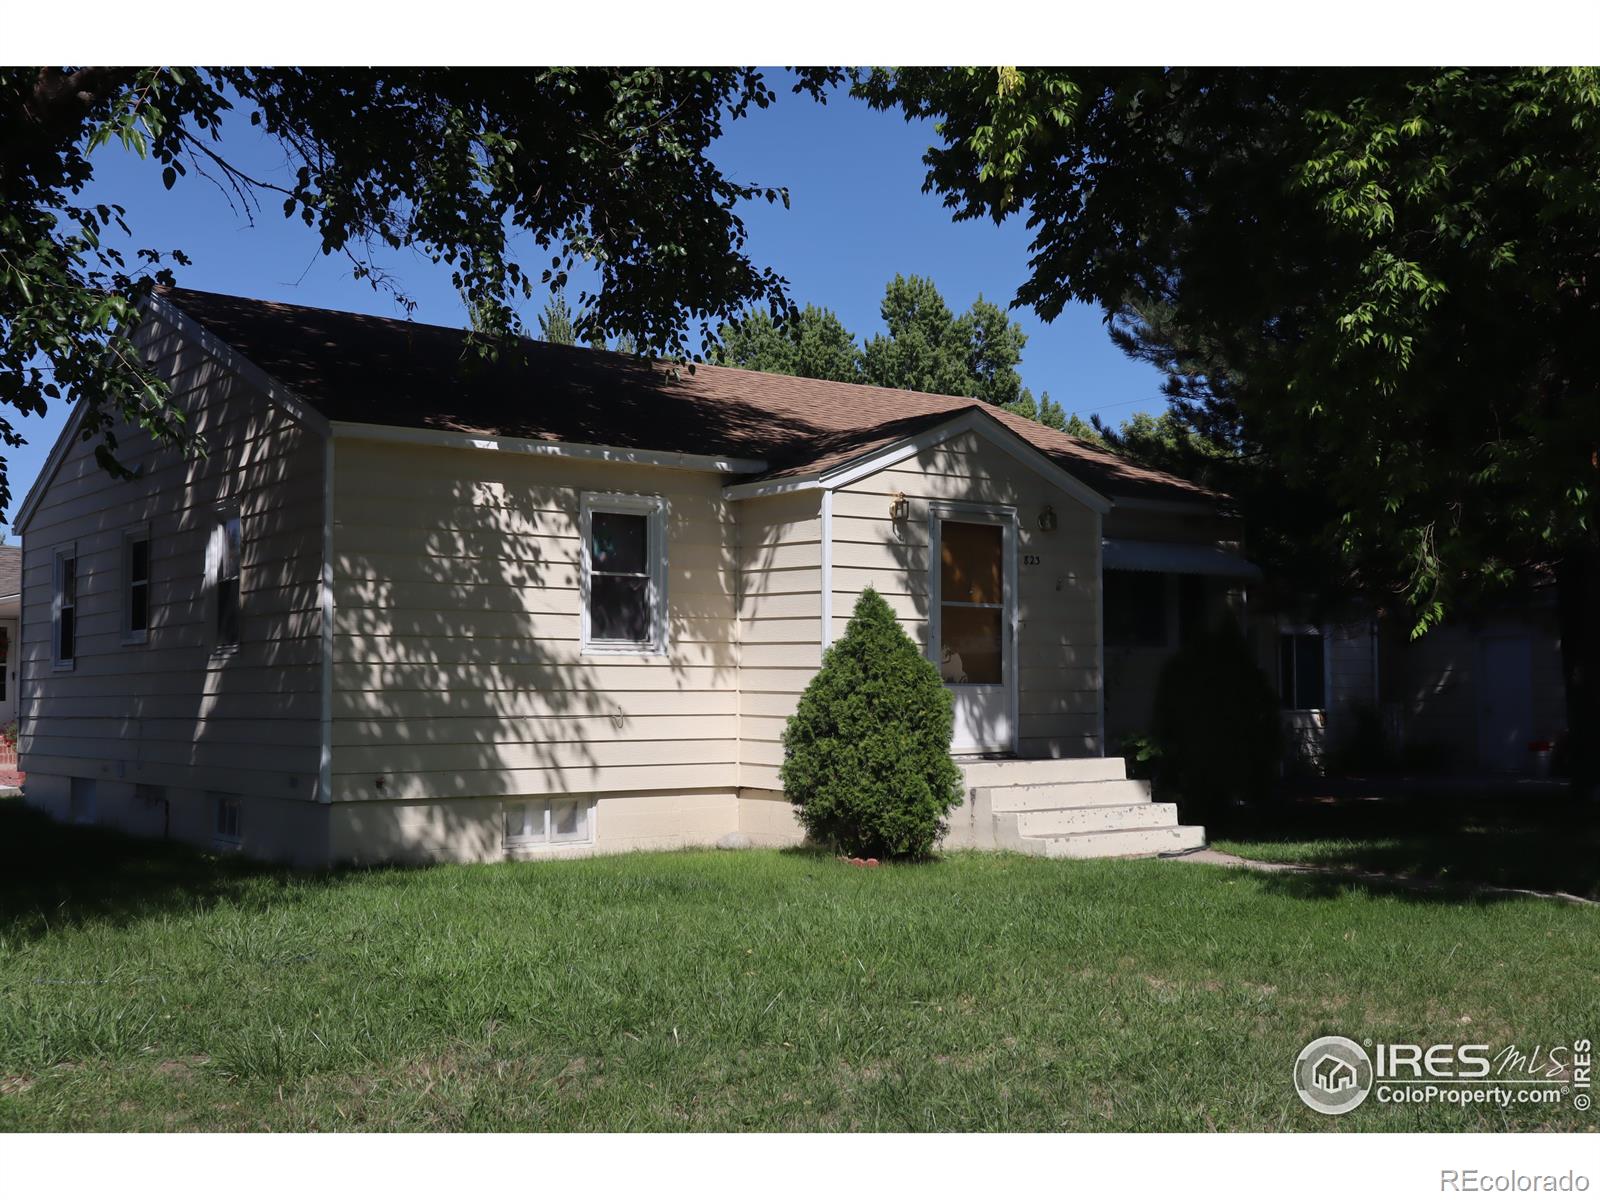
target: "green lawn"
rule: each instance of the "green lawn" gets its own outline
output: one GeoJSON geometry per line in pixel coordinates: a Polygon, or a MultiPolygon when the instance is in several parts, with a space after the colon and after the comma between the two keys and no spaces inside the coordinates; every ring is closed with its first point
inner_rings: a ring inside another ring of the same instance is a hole
{"type": "Polygon", "coordinates": [[[50,825],[13,803],[0,803],[0,1129],[1116,1130],[1594,1128],[1594,1117],[1562,1106],[1519,1111],[1383,1109],[1371,1102],[1344,1119],[1305,1110],[1288,1084],[1294,1056],[1311,1036],[1334,1032],[1390,1040],[1550,1043],[1600,1033],[1600,913],[1545,901],[1460,902],[1163,861],[1058,863],[1015,857],[956,855],[934,865],[857,869],[823,858],[776,852],[646,854],[581,861],[304,876],[50,825]]]}
{"type": "Polygon", "coordinates": [[[1421,790],[1366,795],[1359,781],[1334,782],[1266,807],[1211,826],[1214,847],[1249,858],[1327,868],[1397,874],[1466,887],[1485,885],[1563,892],[1600,900],[1600,812],[1575,804],[1558,793],[1454,792],[1437,785],[1421,790]]]}

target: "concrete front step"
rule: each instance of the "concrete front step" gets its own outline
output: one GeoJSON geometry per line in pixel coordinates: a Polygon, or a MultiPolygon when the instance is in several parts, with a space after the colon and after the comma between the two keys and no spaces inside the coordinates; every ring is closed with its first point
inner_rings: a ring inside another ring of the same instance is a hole
{"type": "Polygon", "coordinates": [[[1151,796],[1150,781],[1140,780],[1111,779],[1068,783],[1037,784],[977,789],[992,812],[1018,812],[1051,809],[1149,803],[1151,796]]]}
{"type": "Polygon", "coordinates": [[[1155,804],[1147,802],[1125,805],[1085,806],[1020,812],[1016,814],[1016,834],[1025,839],[1047,838],[1135,829],[1164,829],[1177,827],[1177,805],[1168,803],[1155,804]]]}
{"type": "Polygon", "coordinates": [[[1072,858],[1129,857],[1176,853],[1198,849],[1205,845],[1204,828],[1197,826],[1170,826],[1162,828],[1128,829],[1044,838],[1024,838],[1018,847],[1022,852],[1053,858],[1072,858]]]}
{"type": "Polygon", "coordinates": [[[1002,787],[1112,780],[1122,780],[1127,778],[1123,759],[1094,757],[1049,759],[959,758],[955,761],[964,773],[967,788],[1002,787]]]}

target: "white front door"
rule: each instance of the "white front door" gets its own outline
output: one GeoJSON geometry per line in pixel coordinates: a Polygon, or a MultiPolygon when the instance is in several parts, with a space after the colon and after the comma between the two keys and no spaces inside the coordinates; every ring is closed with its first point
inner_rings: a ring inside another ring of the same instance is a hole
{"type": "Polygon", "coordinates": [[[951,505],[934,507],[931,534],[931,649],[942,678],[954,697],[953,751],[960,753],[1013,752],[1016,738],[1015,587],[1016,523],[1013,511],[951,505]]]}
{"type": "Polygon", "coordinates": [[[1532,680],[1531,645],[1528,638],[1515,636],[1490,636],[1480,641],[1478,689],[1480,758],[1483,768],[1495,771],[1524,771],[1529,765],[1528,743],[1532,734],[1532,680]]]}

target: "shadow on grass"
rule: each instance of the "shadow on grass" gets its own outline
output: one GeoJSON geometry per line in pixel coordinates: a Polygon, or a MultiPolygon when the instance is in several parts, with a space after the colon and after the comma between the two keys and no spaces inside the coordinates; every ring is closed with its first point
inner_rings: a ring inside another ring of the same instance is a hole
{"type": "Polygon", "coordinates": [[[193,913],[226,901],[270,903],[305,887],[328,886],[353,872],[300,872],[229,855],[207,854],[184,844],[138,839],[112,831],[62,825],[17,800],[0,800],[0,939],[20,942],[37,940],[54,928],[96,921],[127,923],[167,913],[193,913]]]}
{"type": "MultiPolygon", "coordinates": [[[[1600,900],[1600,813],[1570,800],[1562,789],[1524,791],[1396,785],[1363,786],[1361,781],[1337,781],[1307,787],[1274,805],[1233,812],[1212,823],[1212,843],[1245,857],[1322,868],[1405,876],[1466,889],[1485,886],[1564,892],[1600,900]]],[[[1274,876],[1285,889],[1311,898],[1345,885],[1304,876],[1274,876]]],[[[1461,898],[1453,889],[1434,896],[1461,898]]]]}

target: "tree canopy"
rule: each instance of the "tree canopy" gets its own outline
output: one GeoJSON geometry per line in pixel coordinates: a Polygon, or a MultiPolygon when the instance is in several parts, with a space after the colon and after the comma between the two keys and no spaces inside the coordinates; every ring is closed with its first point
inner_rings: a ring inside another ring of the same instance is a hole
{"type": "Polygon", "coordinates": [[[721,326],[708,356],[712,362],[747,369],[980,399],[1056,428],[1066,428],[1066,414],[1044,391],[1037,400],[1023,384],[1019,370],[1027,335],[1002,309],[979,296],[964,314],[953,313],[931,278],[897,275],[886,287],[880,311],[887,330],[862,342],[832,311],[808,305],[790,320],[776,321],[764,310],[751,310],[721,326]]]}
{"type": "MultiPolygon", "coordinates": [[[[353,273],[409,303],[402,283],[381,270],[374,251],[409,247],[449,271],[483,337],[521,331],[514,307],[540,284],[561,289],[581,261],[598,273],[595,290],[577,297],[577,336],[625,338],[655,353],[687,354],[690,325],[708,326],[753,304],[787,314],[784,280],[751,259],[737,206],[744,201],[788,202],[783,188],[733,180],[706,153],[727,122],[770,104],[776,95],[756,69],[552,68],[528,70],[42,67],[0,69],[0,407],[36,414],[63,397],[82,398],[102,466],[119,471],[113,428],[122,417],[165,441],[194,445],[160,380],[147,373],[127,338],[149,289],[188,261],[181,248],[116,249],[120,236],[134,237],[121,206],[85,202],[97,151],[115,143],[149,161],[169,189],[205,175],[225,188],[248,216],[275,209],[316,231],[325,254],[345,256],[353,273]],[[247,120],[278,142],[290,167],[282,178],[255,178],[230,161],[221,130],[229,116],[247,120]]],[[[794,89],[821,97],[835,70],[799,71],[794,89]]],[[[16,427],[0,417],[0,439],[18,445],[16,427]]],[[[11,501],[7,481],[0,473],[0,509],[11,501]]]]}
{"type": "Polygon", "coordinates": [[[1242,456],[1259,455],[1321,521],[1320,538],[1367,572],[1367,584],[1403,590],[1420,633],[1464,596],[1554,574],[1560,582],[1563,646],[1574,747],[1600,742],[1600,536],[1600,359],[1592,352],[1600,321],[1595,229],[1600,226],[1600,69],[932,69],[872,71],[856,87],[872,104],[938,123],[926,181],[959,219],[1020,216],[1032,232],[1030,272],[1016,299],[1051,320],[1073,299],[1097,304],[1164,364],[1183,422],[1242,456]]]}
{"type": "Polygon", "coordinates": [[[1350,555],[1386,557],[1426,624],[1460,588],[1540,565],[1594,540],[1600,479],[1600,364],[1589,349],[1599,325],[1594,231],[1600,218],[1600,73],[1593,70],[915,69],[874,72],[859,88],[873,104],[938,121],[940,144],[928,152],[928,182],[959,218],[1024,216],[1033,235],[1030,275],[1016,298],[1051,320],[1073,299],[1099,304],[1109,317],[1157,313],[1176,388],[1272,457],[1277,471],[1311,477],[1331,498],[1338,542],[1350,555]]]}

